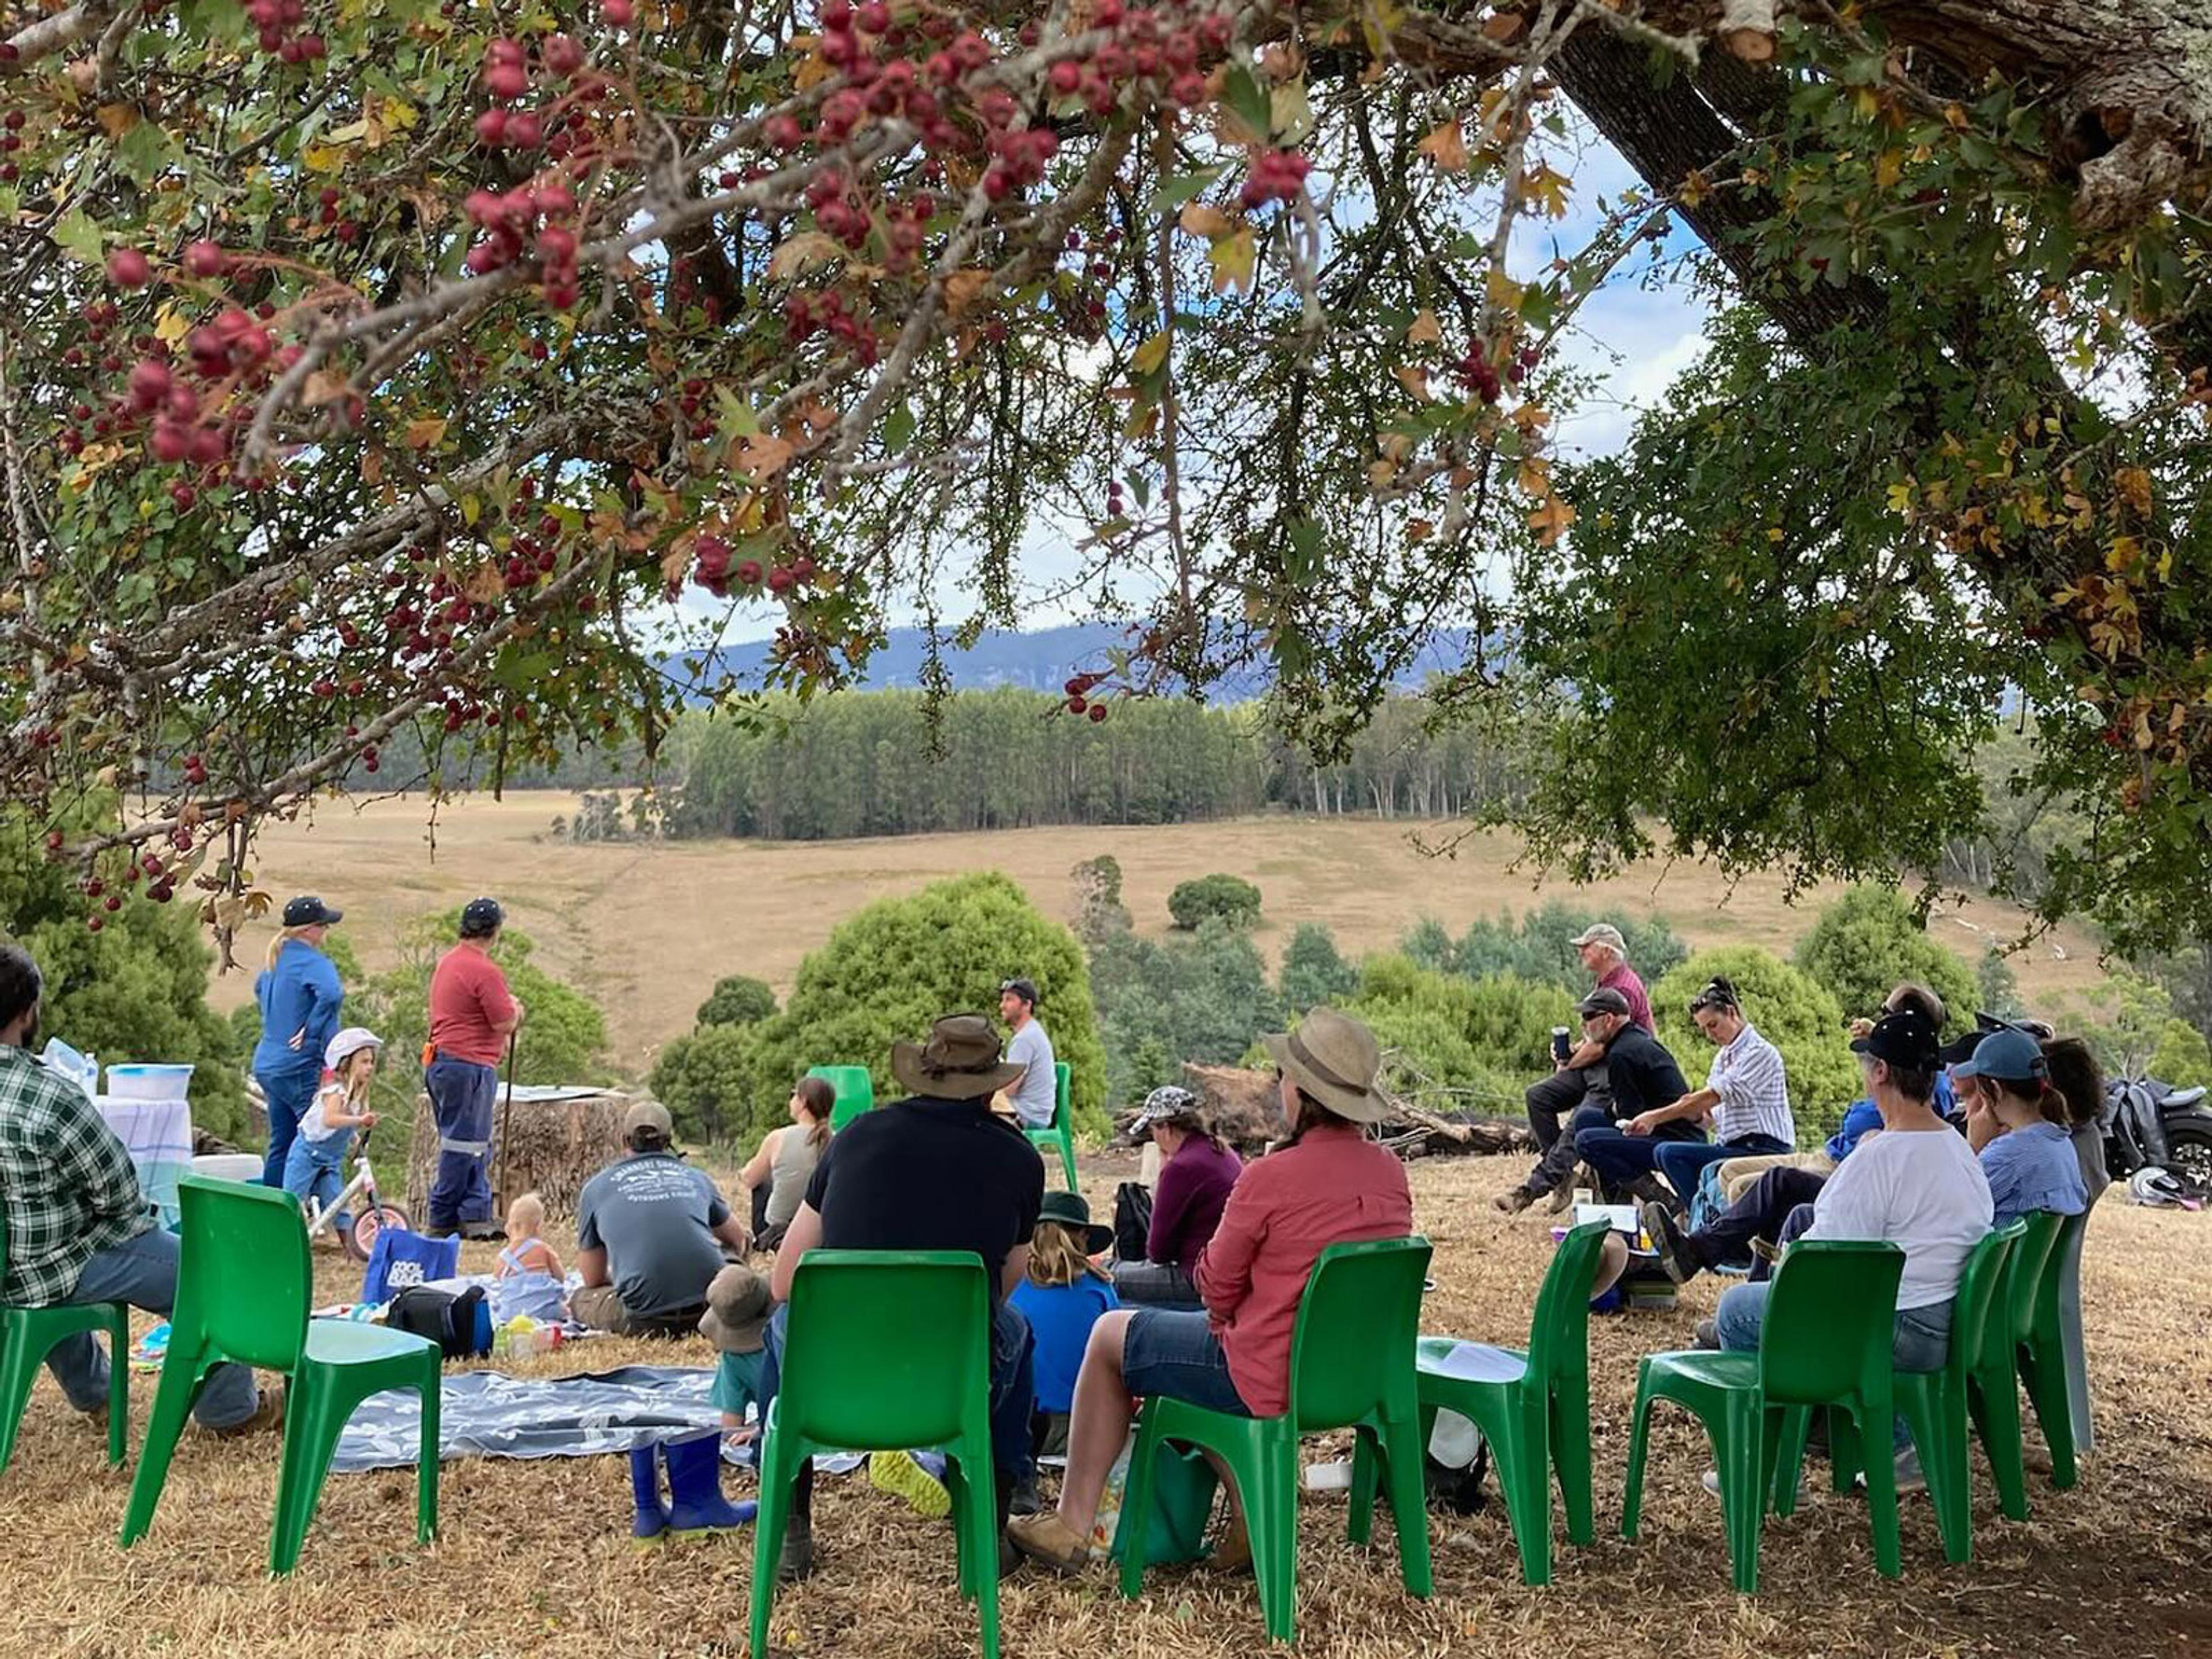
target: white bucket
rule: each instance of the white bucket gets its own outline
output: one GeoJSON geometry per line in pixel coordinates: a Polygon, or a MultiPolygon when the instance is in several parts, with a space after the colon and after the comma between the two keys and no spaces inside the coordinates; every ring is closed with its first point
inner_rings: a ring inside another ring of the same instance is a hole
{"type": "Polygon", "coordinates": [[[258,1182],[264,1169],[264,1159],[258,1154],[234,1153],[230,1154],[210,1154],[195,1157],[192,1161],[192,1174],[236,1182],[258,1182]]]}
{"type": "Polygon", "coordinates": [[[191,1064],[111,1064],[106,1069],[107,1095],[115,1099],[151,1101],[185,1100],[194,1068],[191,1064]]]}

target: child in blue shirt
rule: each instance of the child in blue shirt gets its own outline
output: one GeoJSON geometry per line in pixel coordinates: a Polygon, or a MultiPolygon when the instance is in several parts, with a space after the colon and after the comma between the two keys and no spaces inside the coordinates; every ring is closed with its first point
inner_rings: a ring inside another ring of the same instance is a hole
{"type": "Polygon", "coordinates": [[[720,1350],[711,1398],[720,1411],[724,1441],[739,1445],[752,1441],[758,1427],[746,1425],[747,1408],[757,1406],[762,1395],[765,1361],[764,1331],[773,1309],[769,1284],[748,1266],[735,1263],[721,1269],[708,1285],[706,1310],[697,1327],[720,1350]]]}
{"type": "Polygon", "coordinates": [[[1036,1417],[1033,1437],[1042,1451],[1063,1443],[1075,1384],[1092,1326],[1101,1315],[1121,1306],[1109,1274],[1090,1260],[1112,1246],[1112,1229],[1091,1223],[1087,1204],[1079,1194],[1055,1191],[1044,1195],[1032,1239],[1027,1275],[1012,1293],[1012,1303],[1030,1322],[1035,1342],[1036,1417]]]}

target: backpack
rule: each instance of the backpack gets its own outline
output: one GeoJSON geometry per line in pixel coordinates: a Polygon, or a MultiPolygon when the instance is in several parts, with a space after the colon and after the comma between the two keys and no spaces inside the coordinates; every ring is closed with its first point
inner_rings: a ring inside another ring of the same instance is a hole
{"type": "Polygon", "coordinates": [[[1117,1188],[1115,1204],[1114,1229],[1115,1260],[1139,1263],[1146,1261],[1153,1204],[1152,1190],[1139,1182],[1124,1181],[1117,1188]]]}
{"type": "Polygon", "coordinates": [[[386,1318],[387,1328],[427,1338],[437,1343],[447,1359],[480,1357],[490,1352],[492,1337],[490,1316],[482,1287],[473,1285],[458,1296],[418,1285],[400,1291],[390,1304],[386,1318]]]}

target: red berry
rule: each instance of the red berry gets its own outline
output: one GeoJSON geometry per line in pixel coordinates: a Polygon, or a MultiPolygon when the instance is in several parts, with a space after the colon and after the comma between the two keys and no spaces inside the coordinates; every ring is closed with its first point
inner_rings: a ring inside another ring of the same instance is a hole
{"type": "Polygon", "coordinates": [[[128,289],[136,289],[146,286],[152,279],[151,267],[144,254],[135,249],[119,248],[111,254],[106,262],[106,270],[108,279],[115,286],[128,289]]]}
{"type": "Polygon", "coordinates": [[[528,87],[527,70],[519,64],[500,63],[488,67],[484,75],[484,85],[492,96],[506,100],[512,100],[523,95],[528,87]]]}
{"type": "Polygon", "coordinates": [[[185,250],[183,263],[186,271],[197,277],[210,277],[221,275],[228,263],[226,255],[219,245],[211,240],[202,240],[192,242],[185,250]]]}
{"type": "Polygon", "coordinates": [[[112,914],[121,910],[123,902],[120,896],[111,895],[104,901],[104,908],[112,914]]]}
{"type": "Polygon", "coordinates": [[[104,917],[94,914],[88,919],[87,925],[88,931],[94,933],[101,931],[104,926],[104,917]]]}
{"type": "Polygon", "coordinates": [[[1050,82],[1054,91],[1063,94],[1071,94],[1076,91],[1081,83],[1082,73],[1080,66],[1073,60],[1063,59],[1054,64],[1049,73],[1050,82]]]}
{"type": "Polygon", "coordinates": [[[634,20],[634,8],[631,0],[601,0],[599,10],[604,21],[614,27],[628,27],[634,20]]]}
{"type": "Polygon", "coordinates": [[[548,38],[541,46],[541,58],[548,70],[564,77],[574,75],[584,64],[586,57],[583,47],[571,37],[564,34],[556,34],[548,38]]]}
{"type": "Polygon", "coordinates": [[[486,110],[477,118],[474,128],[477,141],[489,149],[498,149],[506,143],[507,130],[507,116],[504,111],[495,108],[486,110]]]}
{"type": "Polygon", "coordinates": [[[1091,703],[1088,709],[1088,718],[1094,723],[1103,721],[1108,716],[1108,708],[1104,703],[1091,703]]]}

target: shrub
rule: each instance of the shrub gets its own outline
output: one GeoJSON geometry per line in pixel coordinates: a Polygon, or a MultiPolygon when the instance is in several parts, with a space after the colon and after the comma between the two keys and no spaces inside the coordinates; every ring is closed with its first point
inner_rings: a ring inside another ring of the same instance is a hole
{"type": "Polygon", "coordinates": [[[757,1039],[747,1090],[752,1119],[738,1139],[780,1121],[792,1081],[813,1064],[848,1063],[869,1065],[878,1100],[896,1096],[887,1063],[893,1040],[918,1038],[944,1013],[996,1010],[998,985],[1016,972],[1036,980],[1042,994],[1036,1015],[1049,1033],[1056,1057],[1070,1065],[1077,1126],[1095,1136],[1108,1131],[1106,1066],[1085,956],[1069,929],[1046,918],[1010,878],[993,872],[937,882],[912,895],[878,900],[847,918],[802,964],[783,1012],[748,1029],[757,1039]]]}
{"type": "Polygon", "coordinates": [[[743,975],[732,975],[718,980],[709,997],[697,1010],[696,1023],[702,1026],[751,1024],[769,1018],[777,1012],[777,1002],[772,988],[763,981],[743,975]]]}
{"type": "Polygon", "coordinates": [[[1552,1027],[1571,1022],[1572,998],[1561,988],[1497,973],[1476,981],[1425,969],[1402,954],[1369,958],[1349,1008],[1369,1024],[1387,1051],[1385,1083],[1398,1093],[1417,1097],[1426,1085],[1462,1098],[1431,1101],[1432,1107],[1466,1104],[1508,1115],[1518,1109],[1530,1076],[1549,1070],[1548,1046],[1552,1027]]]}
{"type": "Polygon", "coordinates": [[[1826,989],[1808,975],[1754,946],[1730,946],[1697,951],[1650,988],[1656,1034],[1674,1055],[1692,1087],[1701,1085],[1714,1051],[1688,1016],[1687,1003],[1714,975],[1726,976],[1735,983],[1748,1020],[1781,1052],[1800,1145],[1808,1146],[1832,1131],[1861,1090],[1858,1064],[1850,1051],[1842,1008],[1826,989]]]}
{"type": "Polygon", "coordinates": [[[1553,899],[1524,914],[1516,926],[1509,915],[1474,923],[1452,951],[1450,966],[1471,979],[1492,972],[1510,972],[1527,980],[1556,984],[1577,992],[1587,988],[1590,979],[1571,940],[1595,922],[1608,922],[1621,931],[1629,963],[1649,986],[1686,957],[1688,949],[1662,917],[1638,918],[1620,911],[1592,912],[1553,899]]]}
{"type": "Polygon", "coordinates": [[[1280,1000],[1289,1012],[1300,1015],[1316,1005],[1334,1005],[1349,995],[1358,983],[1358,970],[1343,958],[1328,927],[1316,921],[1298,924],[1286,949],[1280,975],[1280,1000]]]}
{"type": "Polygon", "coordinates": [[[693,1032],[669,1042],[656,1058],[649,1077],[650,1091],[670,1111],[679,1137],[693,1141],[721,1145],[747,1133],[766,1117],[765,1102],[755,1100],[758,1038],[748,1026],[734,1023],[706,1023],[693,1032]]]}
{"type": "Polygon", "coordinates": [[[1424,917],[1401,941],[1401,953],[1419,969],[1434,973],[1450,973],[1455,969],[1456,947],[1443,923],[1432,917],[1424,917]]]}
{"type": "Polygon", "coordinates": [[[1205,921],[1193,934],[1154,942],[1125,932],[1094,939],[1091,958],[1091,981],[1108,1057],[1108,1098],[1126,1104],[1158,1084],[1178,1081],[1182,1062],[1232,1064],[1248,1050],[1260,1033],[1280,1027],[1280,1009],[1254,942],[1242,928],[1217,919],[1205,921]]]}
{"type": "Polygon", "coordinates": [[[2212,1085],[2212,1043],[2186,1020],[2176,1017],[2166,1021],[2148,1067],[2148,1074],[2178,1087],[2212,1085]]]}
{"type": "Polygon", "coordinates": [[[1194,930],[1206,920],[1218,919],[1239,926],[1255,924],[1261,914],[1261,895],[1255,884],[1229,874],[1217,873],[1182,882],[1172,890],[1168,906],[1176,927],[1187,931],[1194,930]]]}
{"type": "Polygon", "coordinates": [[[2000,1018],[2015,1018],[2026,1012],[2021,998],[2017,977],[2008,956],[1993,944],[1987,945],[1976,971],[1976,1009],[1986,1011],[2000,1018]]]}
{"type": "Polygon", "coordinates": [[[1929,937],[1902,894],[1893,888],[1860,883],[1824,908],[1793,956],[1793,964],[1818,981],[1850,1017],[1872,1016],[1897,982],[1913,980],[1927,984],[1944,1000],[1950,1027],[1960,1030],[1971,1023],[1978,988],[1974,971],[1962,957],[1929,937]]]}

